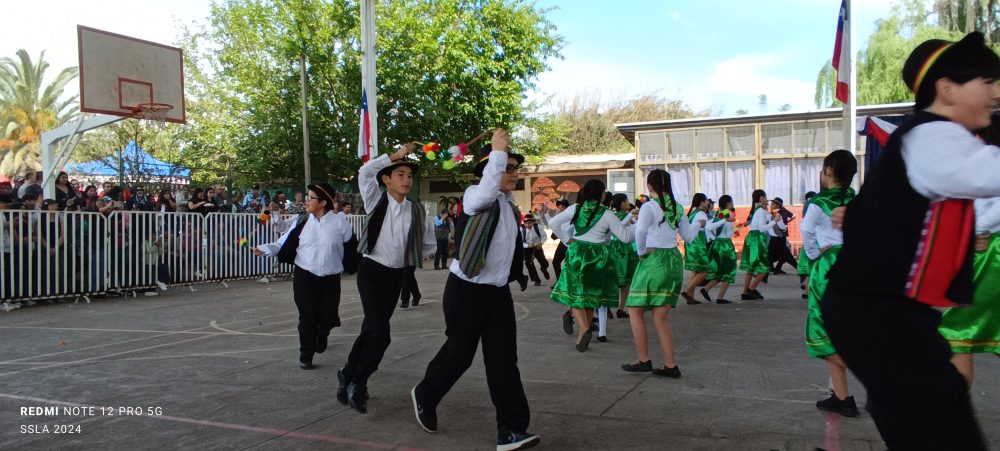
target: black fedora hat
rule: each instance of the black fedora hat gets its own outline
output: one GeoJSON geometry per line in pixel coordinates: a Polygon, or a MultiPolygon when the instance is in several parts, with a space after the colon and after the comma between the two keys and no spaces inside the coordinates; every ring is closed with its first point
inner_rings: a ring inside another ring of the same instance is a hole
{"type": "Polygon", "coordinates": [[[327,183],[322,183],[307,185],[307,189],[314,192],[320,201],[326,200],[329,209],[333,209],[333,205],[337,198],[337,193],[335,189],[327,183]]]}
{"type": "Polygon", "coordinates": [[[385,184],[382,180],[382,175],[390,175],[396,168],[403,167],[409,167],[411,170],[413,175],[416,176],[420,168],[417,164],[404,158],[404,159],[399,160],[382,169],[377,173],[376,178],[380,186],[385,186],[385,184]]]}
{"type": "MultiPolygon", "coordinates": [[[[480,150],[479,154],[477,157],[477,163],[474,170],[474,175],[477,177],[482,177],[484,169],[488,161],[490,153],[493,151],[491,144],[485,144],[480,150]]],[[[523,155],[517,154],[509,150],[507,152],[509,158],[516,158],[518,165],[523,164],[525,159],[523,155]]]]}

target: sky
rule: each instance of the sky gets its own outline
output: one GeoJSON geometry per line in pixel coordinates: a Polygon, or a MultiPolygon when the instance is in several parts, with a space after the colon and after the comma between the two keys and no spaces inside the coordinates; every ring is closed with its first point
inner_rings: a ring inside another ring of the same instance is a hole
{"type": "MultiPolygon", "coordinates": [[[[650,93],[684,101],[697,111],[710,110],[713,115],[730,115],[740,108],[754,113],[775,111],[785,103],[794,111],[814,110],[815,79],[823,64],[832,56],[840,0],[537,0],[537,6],[555,8],[546,15],[566,41],[561,60],[549,61],[551,70],[538,77],[536,91],[527,94],[530,101],[569,99],[577,95],[599,96],[604,103],[650,93]],[[758,95],[768,95],[766,110],[759,108],[758,95]]],[[[18,20],[7,21],[0,30],[0,56],[14,57],[17,49],[24,48],[35,58],[42,49],[51,65],[50,76],[54,76],[61,68],[78,64],[76,24],[167,44],[175,43],[179,23],[207,22],[209,0],[84,0],[36,0],[32,2],[12,2],[3,9],[18,20]]],[[[854,24],[859,45],[873,30],[876,19],[888,16],[892,0],[854,0],[854,24]]],[[[78,85],[73,83],[66,91],[76,93],[78,85]]]]}

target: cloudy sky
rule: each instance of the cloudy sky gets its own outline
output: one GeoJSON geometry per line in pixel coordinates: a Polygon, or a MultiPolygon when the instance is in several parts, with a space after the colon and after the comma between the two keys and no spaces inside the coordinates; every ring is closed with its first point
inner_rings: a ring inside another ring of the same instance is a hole
{"type": "MultiPolygon", "coordinates": [[[[552,70],[542,75],[529,99],[566,98],[579,94],[598,95],[606,101],[654,92],[666,97],[682,99],[698,110],[711,109],[714,114],[728,115],[742,108],[759,113],[757,95],[767,94],[769,112],[787,103],[796,111],[812,109],[816,74],[831,56],[840,0],[538,0],[540,7],[556,7],[548,16],[566,40],[563,60],[551,61],[552,70]]],[[[69,1],[37,0],[33,2],[14,2],[4,8],[16,20],[6,21],[0,41],[0,56],[13,56],[18,47],[27,49],[35,58],[42,49],[54,69],[77,64],[76,24],[80,24],[163,43],[174,43],[178,23],[205,22],[209,4],[208,0],[101,0],[69,1]]],[[[861,41],[871,33],[876,19],[888,16],[891,0],[854,0],[854,23],[861,41]]]]}

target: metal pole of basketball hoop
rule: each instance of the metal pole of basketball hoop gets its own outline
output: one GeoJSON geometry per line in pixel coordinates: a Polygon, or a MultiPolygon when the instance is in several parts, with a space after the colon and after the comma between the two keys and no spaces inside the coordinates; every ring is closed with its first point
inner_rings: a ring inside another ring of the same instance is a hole
{"type": "Polygon", "coordinates": [[[92,117],[69,123],[42,133],[40,141],[40,149],[43,167],[43,193],[54,198],[56,176],[61,168],[66,164],[73,151],[86,131],[120,121],[124,117],[100,114],[92,117]],[[65,144],[57,149],[55,145],[62,140],[66,140],[65,144]]]}

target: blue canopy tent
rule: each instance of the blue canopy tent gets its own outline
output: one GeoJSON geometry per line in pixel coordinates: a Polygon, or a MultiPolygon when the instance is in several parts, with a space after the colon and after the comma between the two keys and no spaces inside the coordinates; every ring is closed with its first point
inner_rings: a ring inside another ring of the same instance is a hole
{"type": "Polygon", "coordinates": [[[75,175],[90,176],[105,179],[117,176],[121,167],[124,179],[130,182],[140,182],[159,181],[175,184],[190,177],[190,169],[171,164],[158,159],[136,146],[135,141],[130,141],[122,151],[103,158],[81,163],[70,163],[65,166],[65,172],[75,175]]]}

